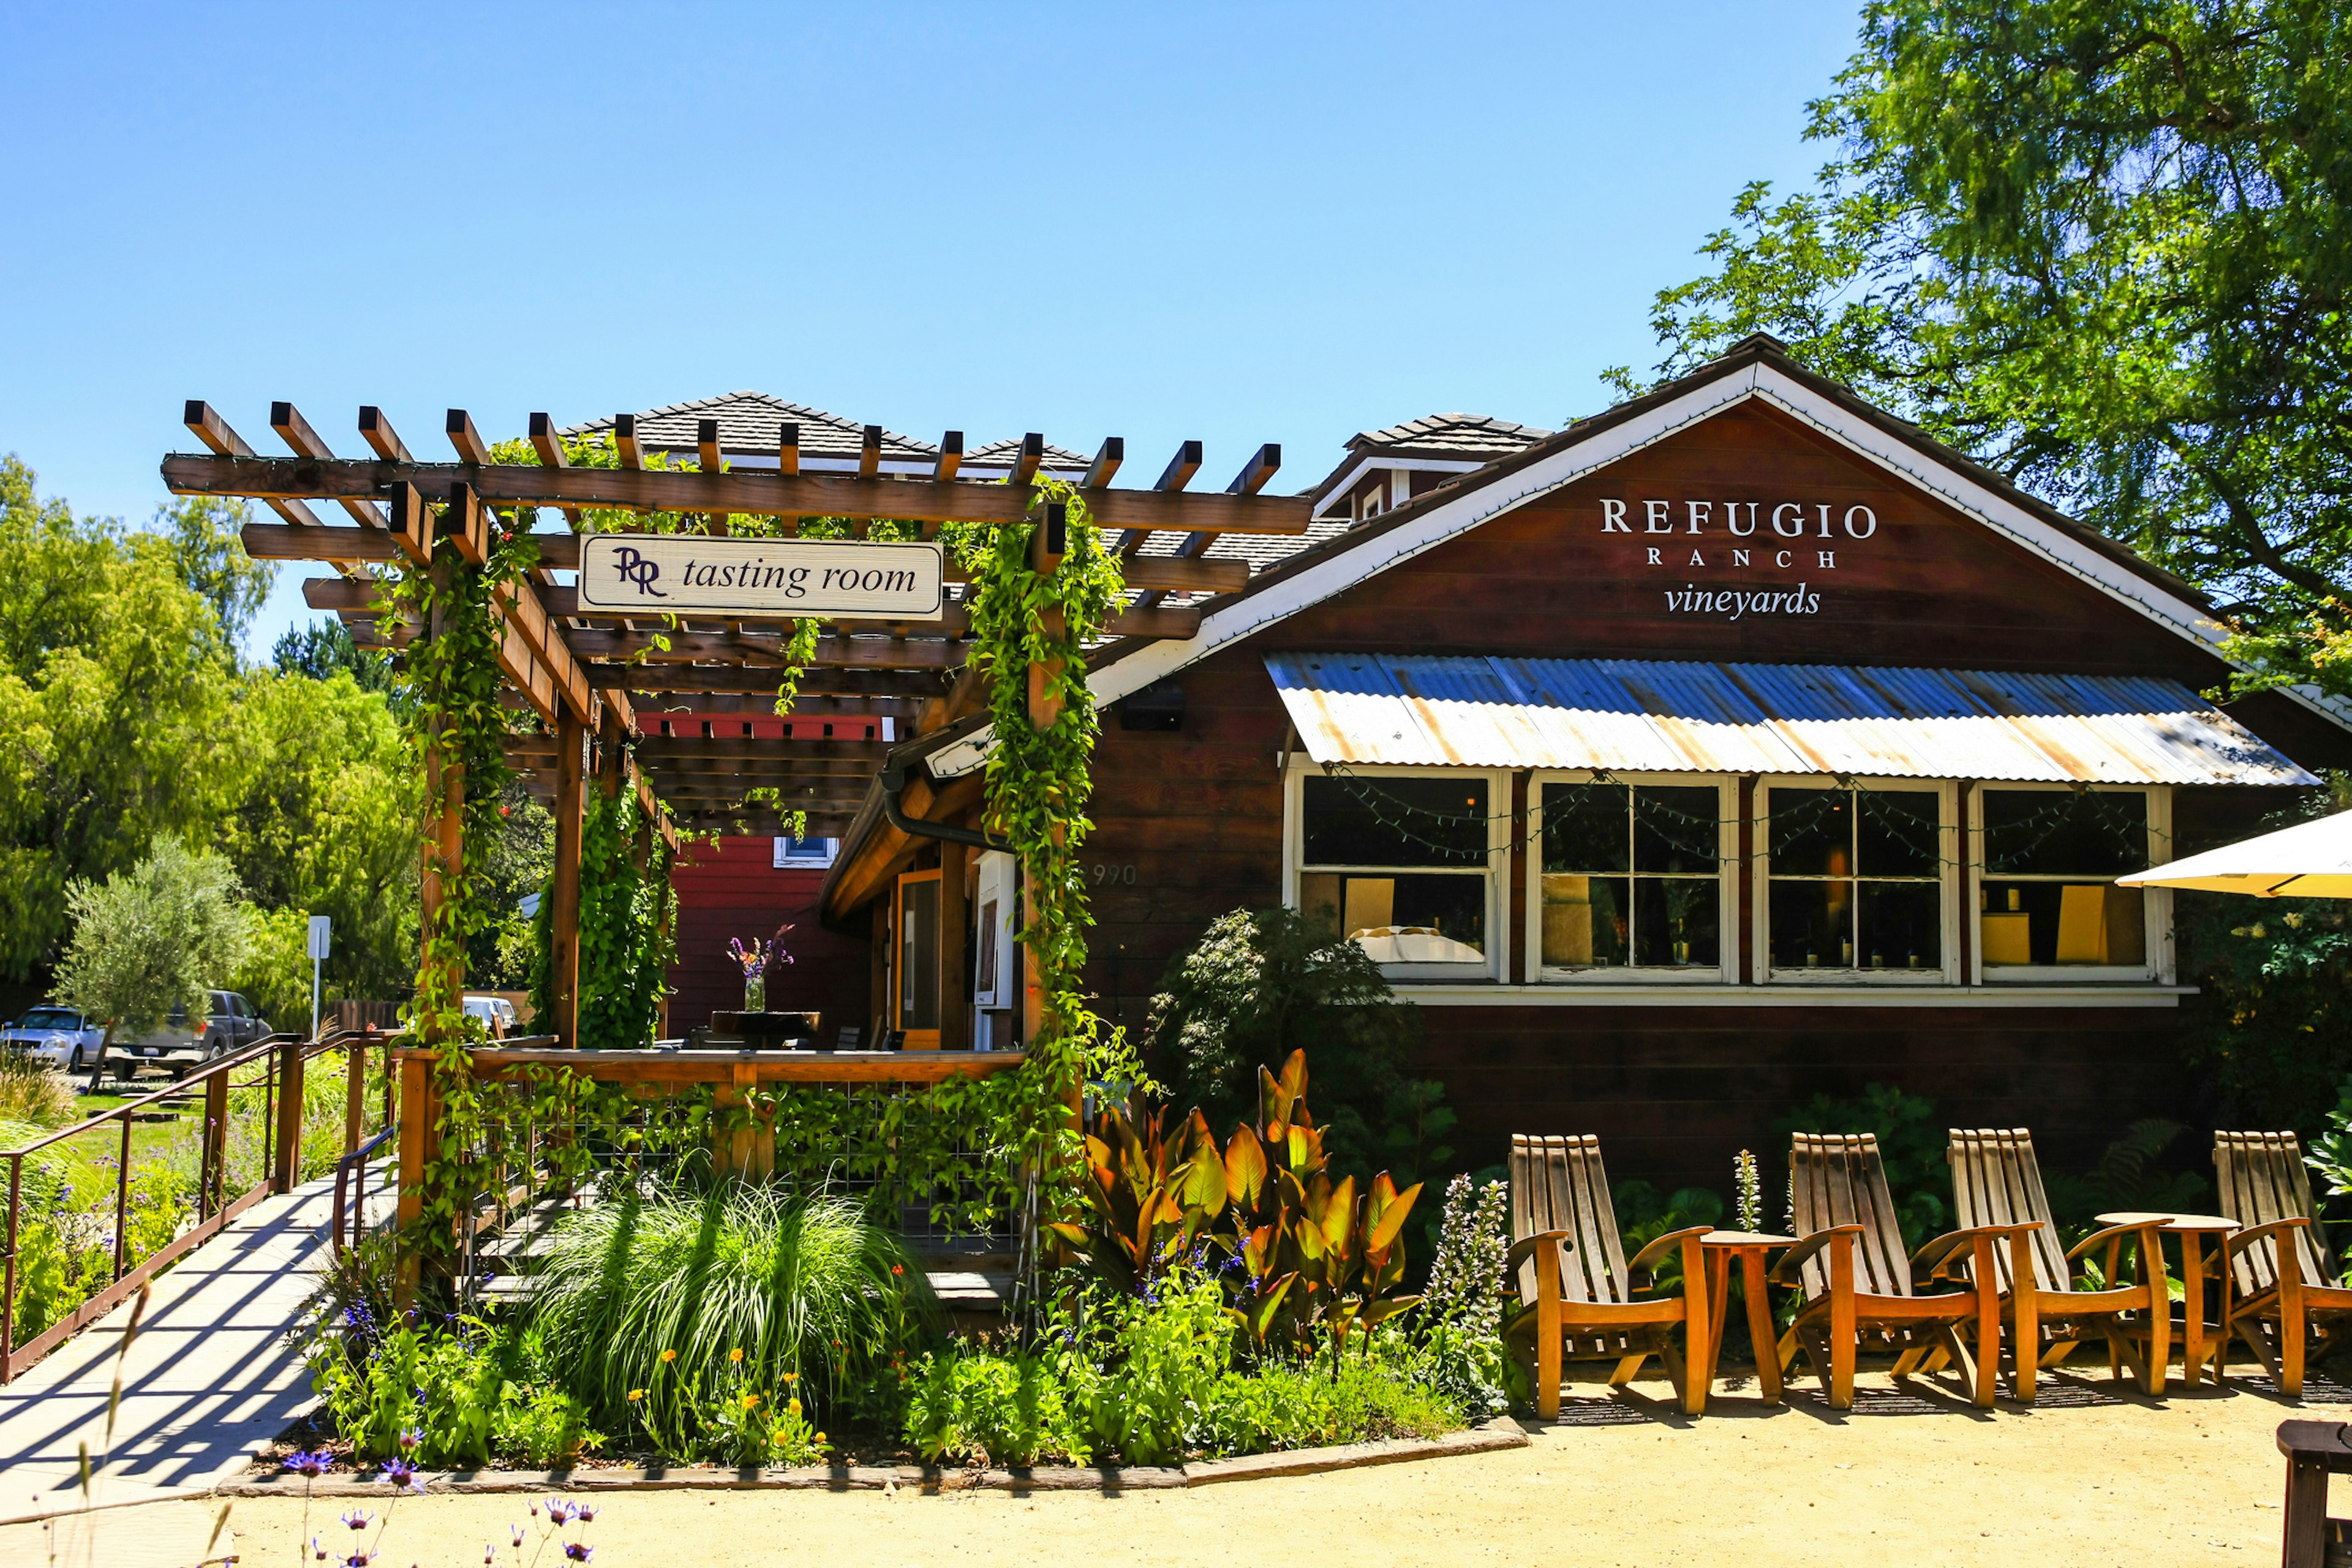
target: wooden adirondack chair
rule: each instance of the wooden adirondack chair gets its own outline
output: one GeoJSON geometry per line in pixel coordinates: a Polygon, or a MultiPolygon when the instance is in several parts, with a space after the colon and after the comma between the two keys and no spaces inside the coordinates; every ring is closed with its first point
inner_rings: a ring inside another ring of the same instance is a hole
{"type": "Polygon", "coordinates": [[[2129,1362],[2148,1394],[2163,1393],[2170,1314],[2158,1236],[2161,1218],[2101,1230],[2063,1251],[2040,1174],[2029,1131],[1952,1129],[1948,1150],[1954,1186],[1956,1221],[1963,1227],[2006,1227],[2009,1245],[1992,1249],[1993,1273],[2000,1294],[2010,1308],[2013,1397],[2032,1403],[2038,1369],[2055,1366],[2093,1334],[2107,1342],[2115,1366],[2129,1362]],[[2076,1288],[2076,1263],[2092,1250],[2125,1237],[2137,1238],[2136,1283],[2093,1289],[2076,1288]]]}
{"type": "Polygon", "coordinates": [[[1874,1134],[1797,1134],[1791,1145],[1792,1217],[1801,1239],[1777,1262],[1771,1277],[1783,1283],[1801,1283],[1807,1299],[1778,1348],[1784,1373],[1801,1347],[1836,1409],[1852,1408],[1856,1362],[1864,1337],[1897,1353],[1893,1373],[1899,1378],[1956,1363],[1976,1405],[1989,1407],[1994,1402],[2000,1331],[2000,1296],[1992,1286],[1994,1246],[2017,1227],[1982,1226],[1948,1233],[1906,1257],[1874,1134]],[[1947,1279],[1964,1256],[1976,1266],[1966,1288],[1922,1296],[1915,1291],[1914,1271],[1947,1279]]]}
{"type": "Polygon", "coordinates": [[[2352,1324],[2352,1289],[2346,1288],[2315,1214],[2299,1142],[2292,1132],[2217,1132],[2214,1154],[2221,1214],[2243,1227],[2229,1236],[2225,1248],[2232,1276],[2229,1329],[2248,1342],[2283,1393],[2299,1398],[2307,1363],[2341,1347],[2352,1324]]]}
{"type": "Polygon", "coordinates": [[[1522,1309],[1508,1328],[1512,1337],[1533,1333],[1536,1350],[1538,1413],[1546,1418],[1558,1416],[1563,1360],[1611,1360],[1616,1363],[1609,1384],[1622,1387],[1650,1355],[1659,1355],[1687,1414],[1703,1414],[1707,1388],[1693,1373],[1708,1365],[1705,1351],[1708,1320],[1704,1269],[1696,1239],[1711,1227],[1699,1225],[1661,1236],[1626,1262],[1597,1138],[1514,1135],[1510,1159],[1514,1241],[1506,1266],[1517,1272],[1522,1309]],[[1633,1279],[1677,1250],[1685,1271],[1679,1294],[1637,1296],[1633,1279]],[[1685,1325],[1685,1348],[1677,1349],[1672,1333],[1676,1324],[1685,1325]]]}

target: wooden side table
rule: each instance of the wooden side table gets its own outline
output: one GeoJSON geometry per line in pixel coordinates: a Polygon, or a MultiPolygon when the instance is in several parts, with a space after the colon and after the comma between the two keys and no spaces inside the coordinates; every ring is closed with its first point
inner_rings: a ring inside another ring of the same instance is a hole
{"type": "Polygon", "coordinates": [[[2332,1540],[2343,1534],[2343,1521],[2329,1519],[2326,1509],[2330,1473],[2352,1473],[2352,1430],[2338,1423],[2293,1419],[2279,1426],[2276,1445],[2288,1462],[2283,1521],[2283,1568],[2325,1568],[2332,1540]]]}
{"type": "Polygon", "coordinates": [[[1795,1237],[1717,1229],[1699,1238],[1709,1308],[1703,1352],[1693,1346],[1691,1375],[1700,1378],[1712,1390],[1727,1317],[1728,1283],[1735,1265],[1742,1279],[1748,1323],[1754,1346],[1763,1398],[1769,1404],[1781,1402],[1782,1384],[1772,1317],[1766,1292],[1766,1256],[1771,1249],[1794,1245],[1795,1237]]]}
{"type": "MultiPolygon", "coordinates": [[[[2206,1360],[2210,1357],[2216,1387],[2223,1385],[2230,1337],[2231,1278],[2227,1259],[2227,1237],[2239,1228],[2238,1223],[2223,1216],[2128,1211],[2095,1216],[2101,1226],[2140,1224],[2161,1218],[2163,1233],[2178,1237],[2181,1251],[2184,1310],[2181,1339],[2184,1384],[2194,1388],[2200,1383],[2206,1360]],[[2205,1318],[2206,1238],[2210,1237],[2218,1296],[2218,1321],[2209,1322],[2205,1318]]],[[[2117,1247],[2110,1246],[2107,1267],[2111,1279],[2116,1266],[2117,1247]]]]}

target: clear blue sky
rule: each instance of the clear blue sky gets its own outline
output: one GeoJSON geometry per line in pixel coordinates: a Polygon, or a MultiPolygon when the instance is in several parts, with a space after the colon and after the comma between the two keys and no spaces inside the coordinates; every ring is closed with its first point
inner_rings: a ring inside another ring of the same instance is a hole
{"type": "MultiPolygon", "coordinates": [[[[1800,140],[1803,109],[1851,50],[1852,2],[1684,5],[1018,6],[29,5],[0,5],[0,138],[12,237],[0,250],[0,441],[79,510],[144,520],[162,499],[158,458],[194,444],[177,423],[184,398],[208,398],[257,447],[273,451],[267,403],[290,397],[336,447],[357,454],[356,406],[381,404],[419,455],[442,455],[442,411],[464,405],[487,436],[517,435],[534,408],[570,421],[749,386],[924,437],[961,427],[974,443],[1031,429],[1080,450],[1123,434],[1135,468],[1155,472],[1181,437],[1207,442],[1206,479],[1222,484],[1262,440],[1283,444],[1289,488],[1320,478],[1353,431],[1454,408],[1549,426],[1605,405],[1600,368],[1654,360],[1645,316],[1654,289],[1694,274],[1694,249],[1747,179],[1801,180],[1825,155],[1800,140]]],[[[294,568],[249,640],[262,650],[301,610],[294,568]]]]}

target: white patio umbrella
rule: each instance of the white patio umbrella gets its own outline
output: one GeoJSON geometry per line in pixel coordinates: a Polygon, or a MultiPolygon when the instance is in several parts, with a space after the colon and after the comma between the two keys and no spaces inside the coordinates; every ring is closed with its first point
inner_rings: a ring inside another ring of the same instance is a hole
{"type": "Polygon", "coordinates": [[[2117,879],[2122,886],[2160,886],[2250,894],[2260,897],[2284,896],[2352,898],[2352,811],[2346,811],[2117,879]]]}

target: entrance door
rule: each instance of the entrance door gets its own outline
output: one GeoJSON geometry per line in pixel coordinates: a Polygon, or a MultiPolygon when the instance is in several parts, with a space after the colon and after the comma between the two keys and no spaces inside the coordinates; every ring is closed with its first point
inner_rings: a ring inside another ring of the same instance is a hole
{"type": "Polygon", "coordinates": [[[903,1032],[905,1048],[935,1050],[940,1048],[941,955],[941,871],[935,869],[902,874],[897,884],[895,914],[897,973],[893,1000],[893,1028],[903,1032]]]}

